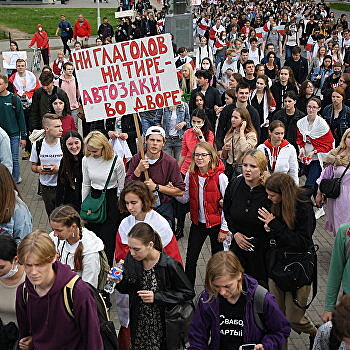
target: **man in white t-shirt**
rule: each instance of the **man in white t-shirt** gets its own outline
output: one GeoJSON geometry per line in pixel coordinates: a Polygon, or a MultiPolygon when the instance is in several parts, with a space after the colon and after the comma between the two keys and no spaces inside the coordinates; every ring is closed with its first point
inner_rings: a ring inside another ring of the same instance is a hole
{"type": "Polygon", "coordinates": [[[33,172],[39,174],[40,187],[46,210],[48,216],[55,207],[58,171],[61,159],[63,155],[62,152],[60,139],[62,135],[62,123],[60,119],[57,115],[48,113],[44,115],[42,124],[45,131],[45,138],[35,141],[33,145],[30,160],[32,164],[31,168],[33,172]]]}

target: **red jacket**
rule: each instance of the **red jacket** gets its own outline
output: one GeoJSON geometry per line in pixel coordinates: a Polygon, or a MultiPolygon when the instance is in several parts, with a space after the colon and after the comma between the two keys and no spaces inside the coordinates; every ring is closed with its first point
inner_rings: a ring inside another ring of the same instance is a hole
{"type": "Polygon", "coordinates": [[[74,31],[73,38],[75,39],[78,37],[90,37],[91,35],[91,27],[89,23],[85,18],[81,26],[79,21],[76,21],[76,22],[74,26],[74,31]]]}
{"type": "MultiPolygon", "coordinates": [[[[224,172],[224,165],[220,160],[219,164],[214,171],[210,169],[206,174],[206,178],[203,189],[203,196],[206,225],[207,229],[221,224],[221,215],[222,209],[219,202],[222,198],[219,185],[219,175],[224,172]]],[[[198,225],[199,204],[199,185],[198,176],[201,176],[198,171],[189,174],[189,187],[190,207],[190,211],[191,219],[194,224],[198,225]]]]}
{"type": "Polygon", "coordinates": [[[49,48],[49,39],[47,33],[43,30],[40,32],[38,31],[34,34],[32,39],[29,45],[29,47],[33,46],[36,43],[38,49],[42,50],[48,48],[49,48]]]}

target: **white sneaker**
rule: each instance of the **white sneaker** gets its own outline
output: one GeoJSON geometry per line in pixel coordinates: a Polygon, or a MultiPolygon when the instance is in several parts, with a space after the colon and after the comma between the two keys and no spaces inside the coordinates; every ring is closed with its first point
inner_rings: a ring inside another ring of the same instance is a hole
{"type": "Polygon", "coordinates": [[[315,213],[315,218],[318,219],[325,215],[325,212],[323,207],[319,207],[321,208],[316,208],[315,213]]]}
{"type": "Polygon", "coordinates": [[[22,178],[20,176],[17,182],[17,184],[20,184],[22,182],[22,178]]]}

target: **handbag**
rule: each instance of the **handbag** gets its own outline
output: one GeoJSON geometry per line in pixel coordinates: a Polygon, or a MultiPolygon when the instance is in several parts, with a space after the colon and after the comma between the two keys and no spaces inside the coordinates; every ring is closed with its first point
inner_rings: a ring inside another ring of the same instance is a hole
{"type": "Polygon", "coordinates": [[[188,330],[193,317],[194,309],[194,305],[192,301],[188,301],[176,305],[169,309],[165,310],[166,341],[167,345],[167,350],[172,350],[185,349],[186,344],[188,340],[188,330]]]}
{"type": "Polygon", "coordinates": [[[106,191],[112,175],[117,158],[115,155],[112,165],[106,182],[101,194],[98,198],[93,198],[91,193],[86,197],[82,203],[81,208],[80,215],[82,219],[94,223],[104,223],[107,217],[106,198],[106,191]]]}
{"type": "Polygon", "coordinates": [[[324,194],[326,198],[330,198],[335,199],[340,195],[341,189],[341,182],[346,172],[349,168],[350,164],[350,161],[347,166],[343,172],[340,178],[324,179],[322,179],[319,186],[321,193],[323,193],[324,194]]]}
{"type": "Polygon", "coordinates": [[[317,291],[317,257],[316,253],[318,249],[318,245],[314,245],[305,252],[292,252],[282,251],[277,248],[273,242],[274,240],[270,240],[270,246],[274,247],[270,256],[270,266],[268,275],[276,284],[278,288],[285,292],[292,292],[294,304],[304,309],[307,309],[316,295],[317,291]],[[309,304],[305,307],[300,306],[296,298],[296,293],[298,289],[306,285],[310,285],[313,284],[313,297],[309,304]]]}

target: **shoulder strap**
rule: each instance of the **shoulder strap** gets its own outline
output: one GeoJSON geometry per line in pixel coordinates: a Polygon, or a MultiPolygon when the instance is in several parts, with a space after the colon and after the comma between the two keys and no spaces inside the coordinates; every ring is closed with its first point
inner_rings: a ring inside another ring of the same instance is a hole
{"type": "Polygon", "coordinates": [[[271,174],[272,172],[272,168],[270,162],[270,158],[266,148],[264,146],[264,152],[267,159],[268,169],[271,174]]]}
{"type": "Polygon", "coordinates": [[[58,84],[61,89],[62,84],[62,80],[63,79],[59,78],[59,84],[58,84]]]}
{"type": "MultiPolygon", "coordinates": [[[[12,94],[11,98],[12,106],[13,110],[16,112],[17,106],[17,99],[15,94],[14,93],[10,93],[12,94]]],[[[16,114],[16,118],[17,117],[17,113],[14,114],[16,114]]]]}
{"type": "Polygon", "coordinates": [[[40,165],[41,163],[40,158],[40,154],[43,142],[43,140],[44,138],[37,140],[36,143],[36,149],[38,160],[37,165],[40,165]]]}
{"type": "Polygon", "coordinates": [[[63,290],[63,295],[65,307],[70,317],[74,318],[73,296],[73,292],[76,282],[81,278],[77,275],[75,275],[65,286],[63,290]]]}
{"type": "Polygon", "coordinates": [[[117,156],[115,156],[110,170],[107,180],[105,184],[104,189],[103,191],[105,192],[107,188],[110,181],[110,179],[112,175],[114,168],[117,158],[117,156]]]}
{"type": "Polygon", "coordinates": [[[24,304],[27,304],[28,300],[28,291],[27,291],[25,283],[24,282],[22,289],[22,296],[24,304]]]}
{"type": "Polygon", "coordinates": [[[253,309],[255,322],[259,329],[263,331],[263,332],[266,331],[266,327],[265,327],[261,317],[263,315],[264,309],[263,311],[265,297],[267,293],[267,289],[259,285],[258,285],[255,291],[253,299],[253,309]]]}
{"type": "Polygon", "coordinates": [[[234,182],[231,183],[230,193],[231,195],[231,199],[237,190],[238,188],[238,187],[242,180],[243,176],[241,176],[237,177],[234,181],[234,182]]]}
{"type": "Polygon", "coordinates": [[[346,172],[349,168],[350,166],[350,161],[347,166],[343,172],[339,180],[341,181],[344,176],[346,172]]]}
{"type": "Polygon", "coordinates": [[[345,246],[344,248],[346,261],[348,261],[350,258],[350,238],[347,234],[345,240],[344,244],[345,246]]]}
{"type": "Polygon", "coordinates": [[[218,78],[221,79],[222,77],[222,70],[224,62],[225,61],[220,62],[221,64],[220,65],[220,69],[218,78]]]}

